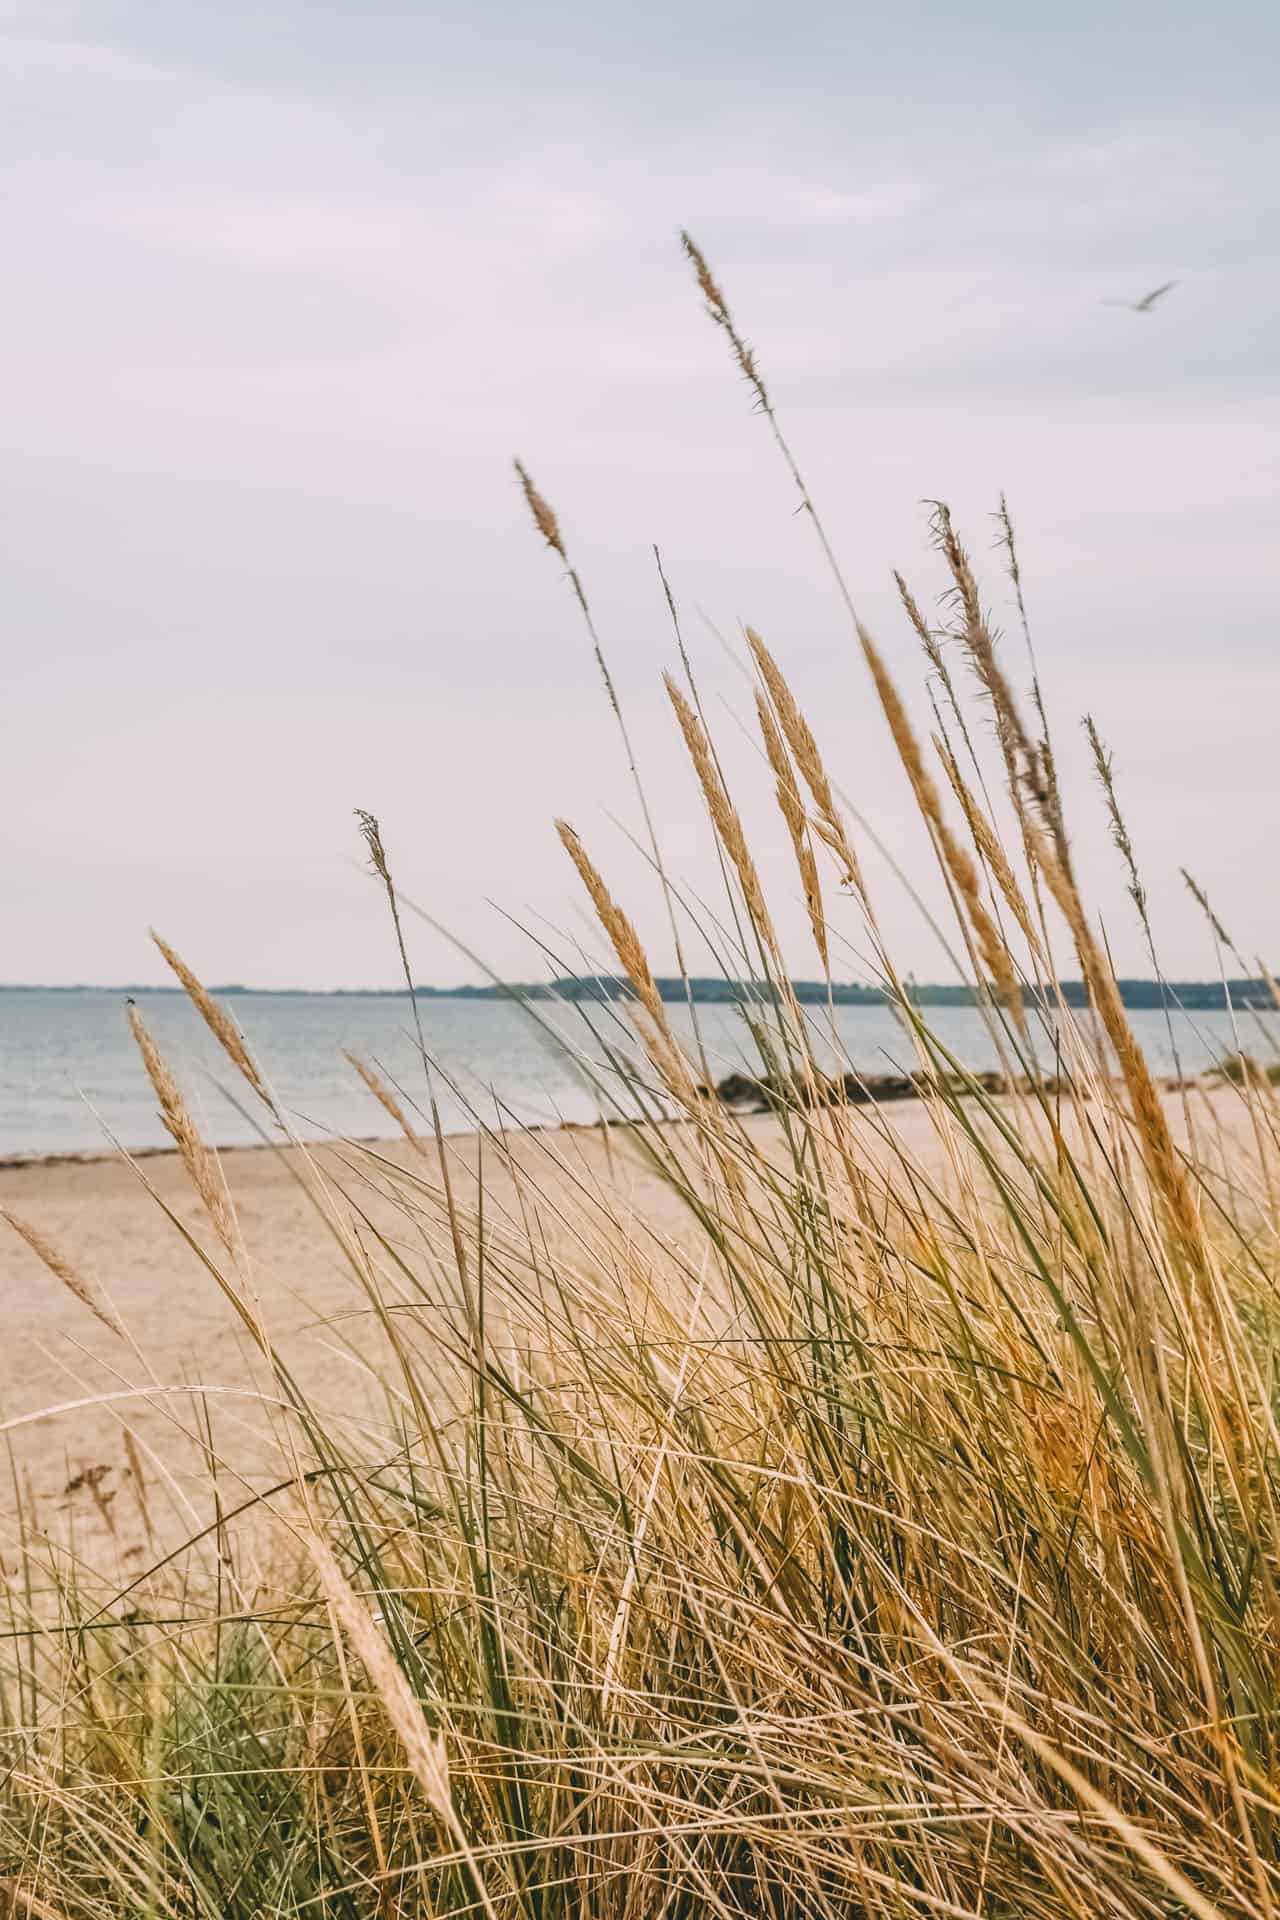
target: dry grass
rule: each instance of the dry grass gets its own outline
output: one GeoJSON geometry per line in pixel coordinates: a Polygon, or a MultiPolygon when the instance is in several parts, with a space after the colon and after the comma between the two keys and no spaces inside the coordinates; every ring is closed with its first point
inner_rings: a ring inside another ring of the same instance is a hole
{"type": "Polygon", "coordinates": [[[1022,1022],[1021,987],[1015,973],[1012,956],[987,907],[972,854],[957,840],[944,815],[939,792],[925,762],[901,699],[876,646],[864,628],[858,626],[859,638],[894,743],[911,785],[916,803],[933,839],[975,939],[979,957],[1005,1006],[1022,1022]]]}
{"type": "Polygon", "coordinates": [[[759,634],[748,626],[746,637],[796,766],[809,788],[814,803],[813,830],[835,855],[840,866],[842,882],[855,893],[864,906],[870,907],[860,864],[814,737],[779,667],[759,634]]]}
{"type": "Polygon", "coordinates": [[[0,1218],[10,1226],[56,1279],[112,1333],[123,1336],[123,1329],[98,1287],[60,1252],[38,1228],[8,1209],[0,1209],[0,1218]]]}
{"type": "Polygon", "coordinates": [[[165,940],[153,930],[150,937],[186,991],[220,1045],[254,1091],[265,1104],[274,1111],[274,1102],[238,1028],[230,1017],[208,992],[195,974],[165,940]]]}
{"type": "MultiPolygon", "coordinates": [[[[969,787],[949,737],[938,744],[974,850],[947,821],[904,700],[868,635],[866,660],[982,978],[992,1039],[1032,1089],[1012,1101],[957,1082],[956,1065],[911,1000],[883,940],[823,756],[777,661],[753,633],[760,727],[820,953],[837,937],[869,945],[933,1091],[934,1161],[917,1161],[878,1111],[798,1098],[766,1143],[700,1092],[672,1032],[634,923],[570,827],[558,829],[631,998],[638,1057],[604,1035],[595,1068],[600,1097],[634,1116],[616,1151],[645,1156],[682,1200],[685,1231],[659,1242],[608,1191],[581,1187],[564,1254],[547,1254],[565,1208],[486,1135],[516,1194],[505,1209],[369,1155],[348,1162],[399,1209],[394,1242],[329,1195],[360,1298],[385,1339],[386,1427],[357,1437],[309,1407],[259,1324],[289,1418],[277,1493],[154,1567],[124,1596],[29,1537],[9,1591],[0,1854],[16,1909],[82,1920],[477,1914],[536,1920],[910,1920],[1248,1920],[1273,1913],[1280,1888],[1280,1536],[1277,1531],[1277,1118],[1270,1084],[1241,1074],[1229,1151],[1175,1129],[1136,1045],[1070,860],[1048,745],[1025,722],[949,515],[937,520],[961,640],[998,722],[1000,781],[1019,827],[1010,851],[969,787]],[[1055,904],[1081,963],[1108,1046],[1054,1005],[1039,901],[1055,904]],[[846,886],[823,900],[815,841],[846,886]],[[266,1509],[276,1510],[274,1560],[260,1569],[266,1509]]],[[[700,715],[671,693],[745,921],[742,960],[765,976],[750,1017],[765,1070],[811,1092],[824,1072],[808,1020],[788,992],[765,890],[700,715]]],[[[159,1100],[212,1216],[220,1192],[148,1035],[138,1033],[159,1100]]],[[[764,384],[703,256],[689,249],[704,295],[762,405],[764,384]]],[[[398,899],[376,822],[364,826],[393,913],[398,899]]],[[[565,557],[556,521],[524,479],[541,534],[565,557]]]]}
{"type": "Polygon", "coordinates": [[[420,1149],[423,1143],[404,1108],[388,1083],[366,1060],[345,1049],[343,1055],[366,1087],[410,1143],[420,1149]]]}
{"type": "Polygon", "coordinates": [[[830,961],[820,881],[806,814],[792,765],[774,719],[769,703],[762,690],[756,690],[757,717],[768,760],[776,780],[775,794],[787,827],[800,876],[812,934],[825,974],[829,973],[830,961]]]}
{"type": "Polygon", "coordinates": [[[203,1205],[223,1249],[234,1257],[238,1246],[234,1217],[224,1181],[213,1155],[205,1145],[178,1086],[152,1038],[135,1003],[130,1001],[127,1008],[128,1022],[159,1104],[163,1122],[179,1153],[188,1176],[203,1205]]]}

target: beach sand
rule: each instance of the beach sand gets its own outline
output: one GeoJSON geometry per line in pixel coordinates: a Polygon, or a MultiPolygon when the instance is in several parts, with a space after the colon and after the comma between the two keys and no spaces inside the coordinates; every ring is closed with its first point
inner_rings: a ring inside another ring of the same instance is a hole
{"type": "MultiPolygon", "coordinates": [[[[211,1457],[216,1460],[221,1504],[227,1510],[280,1474],[282,1428],[274,1385],[234,1308],[180,1230],[213,1247],[207,1221],[175,1152],[138,1160],[50,1161],[0,1168],[0,1206],[31,1223],[81,1275],[104,1293],[130,1338],[116,1337],[0,1222],[0,1286],[5,1309],[0,1359],[0,1420],[15,1470],[0,1504],[0,1557],[10,1558],[20,1515],[98,1564],[141,1565],[149,1548],[148,1525],[166,1540],[208,1519],[211,1457]],[[130,1467],[126,1428],[144,1484],[130,1467]]],[[[386,1343],[339,1248],[298,1180],[299,1153],[245,1147],[221,1155],[270,1337],[315,1405],[334,1418],[386,1420],[386,1405],[360,1356],[386,1357],[386,1343]]],[[[575,1129],[520,1135],[511,1144],[515,1165],[540,1195],[549,1254],[576,1252],[572,1220],[594,1193],[654,1245],[690,1234],[690,1219],[671,1188],[648,1166],[628,1129],[575,1129]]],[[[439,1179],[434,1145],[420,1159],[404,1141],[361,1148],[331,1144],[307,1150],[393,1239],[413,1232],[389,1198],[378,1166],[418,1169],[429,1184],[439,1179]]],[[[882,1123],[924,1166],[938,1168],[944,1155],[923,1102],[894,1106],[859,1130],[873,1156],[882,1123]]],[[[515,1199],[516,1186],[491,1146],[485,1154],[486,1196],[495,1218],[515,1199]]],[[[477,1140],[463,1135],[446,1143],[458,1193],[474,1192],[477,1140]]],[[[1240,1123],[1237,1096],[1225,1089],[1203,1107],[1230,1128],[1240,1123]]],[[[778,1138],[777,1120],[762,1114],[744,1123],[765,1147],[778,1138]]]]}
{"type": "MultiPolygon", "coordinates": [[[[280,1475],[282,1425],[272,1380],[237,1312],[183,1233],[184,1229],[228,1266],[176,1153],[163,1151],[137,1159],[50,1160],[0,1168],[0,1206],[30,1224],[107,1303],[130,1337],[115,1337],[6,1224],[0,1222],[0,1295],[6,1305],[0,1355],[0,1422],[15,1470],[0,1500],[0,1557],[12,1554],[19,1515],[98,1566],[106,1559],[141,1564],[148,1545],[146,1512],[163,1539],[185,1532],[207,1516],[210,1500],[208,1437],[212,1435],[225,1509],[280,1475]],[[126,1447],[127,1428],[142,1475],[142,1498],[126,1447]]],[[[240,1148],[221,1152],[269,1336],[315,1406],[339,1418],[382,1418],[386,1408],[357,1355],[386,1360],[386,1345],[338,1245],[299,1179],[303,1157],[296,1149],[240,1148]]],[[[550,1204],[542,1210],[551,1254],[574,1239],[564,1220],[582,1188],[606,1192],[612,1208],[642,1220],[660,1236],[688,1226],[679,1202],[642,1159],[626,1130],[572,1129],[515,1137],[514,1162],[550,1204]]],[[[403,1141],[309,1147],[307,1153],[393,1237],[406,1235],[406,1221],[377,1189],[387,1166],[416,1170],[431,1184],[440,1172],[434,1144],[421,1157],[403,1141]]],[[[477,1139],[461,1135],[446,1142],[457,1193],[462,1201],[474,1187],[477,1139]]],[[[495,1216],[514,1199],[515,1185],[490,1148],[484,1178],[495,1216]]],[[[746,1123],[766,1137],[776,1124],[763,1115],[746,1123]]]]}

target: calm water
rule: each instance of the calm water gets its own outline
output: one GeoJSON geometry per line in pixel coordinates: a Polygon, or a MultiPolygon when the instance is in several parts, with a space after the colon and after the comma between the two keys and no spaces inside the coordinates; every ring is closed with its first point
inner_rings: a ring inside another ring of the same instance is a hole
{"type": "MultiPolygon", "coordinates": [[[[109,1147],[108,1131],[129,1148],[168,1144],[151,1090],[125,1022],[123,995],[91,990],[65,993],[0,992],[0,1156],[101,1150],[109,1147]]],[[[392,1125],[342,1057],[344,1047],[377,1062],[413,1101],[424,1090],[404,996],[337,997],[245,995],[227,1002],[303,1135],[386,1136],[392,1125]]],[[[509,1003],[438,1000],[421,1003],[428,1048],[457,1084],[457,1093],[440,1088],[442,1119],[448,1131],[470,1127],[467,1100],[492,1119],[495,1096],[520,1122],[590,1121],[598,1107],[569,1053],[543,1036],[525,1013],[509,1003]]],[[[222,1084],[252,1102],[183,995],[143,995],[138,1003],[212,1142],[247,1143],[258,1137],[223,1093],[222,1084]]],[[[851,1064],[865,1072],[911,1065],[902,1033],[886,1008],[837,1008],[838,1029],[851,1064]]],[[[751,1060],[742,1016],[730,1007],[705,1006],[697,1010],[712,1070],[718,1077],[751,1060]]],[[[1229,1014],[1178,1017],[1175,1032],[1185,1069],[1198,1071],[1235,1045],[1229,1014]]],[[[932,1027],[957,1056],[976,1069],[998,1065],[979,1014],[969,1009],[933,1009],[932,1027]]],[[[1164,1074],[1174,1069],[1162,1014],[1136,1011],[1130,1017],[1155,1069],[1164,1074]]],[[[540,1003],[538,1011],[596,1061],[602,1048],[573,1010],[540,1003]]],[[[1257,1021],[1280,1043],[1280,1015],[1241,1016],[1240,1043],[1255,1056],[1266,1052],[1257,1021]]],[[[670,1007],[673,1026],[688,1033],[687,1009],[670,1007]]],[[[596,1024],[612,1020],[608,1011],[593,1009],[596,1024]]]]}

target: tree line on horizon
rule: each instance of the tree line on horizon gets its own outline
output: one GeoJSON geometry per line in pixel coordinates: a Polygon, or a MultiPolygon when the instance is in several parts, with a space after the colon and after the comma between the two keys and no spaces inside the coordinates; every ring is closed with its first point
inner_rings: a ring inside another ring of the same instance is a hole
{"type": "MultiPolygon", "coordinates": [[[[1178,1008],[1188,1011],[1222,1011],[1246,1008],[1275,1011],[1276,1003],[1266,977],[1202,981],[1165,981],[1133,977],[1116,980],[1123,1006],[1132,1010],[1178,1008]]],[[[463,984],[446,987],[415,983],[414,992],[420,997],[491,1001],[516,1000],[610,1001],[634,997],[630,983],[613,975],[562,976],[549,982],[463,984]]],[[[773,1003],[780,997],[775,983],[713,976],[656,976],[655,985],[664,1003],[724,1004],[773,1003]]],[[[797,979],[789,984],[800,1005],[885,1006],[891,997],[876,985],[797,979]]],[[[266,997],[385,997],[404,989],[370,988],[259,988],[227,982],[210,990],[222,996],[259,995],[266,997]]],[[[913,1003],[921,1007],[973,1006],[978,1000],[971,984],[920,983],[909,979],[905,986],[913,1003]]],[[[107,989],[86,983],[58,986],[8,982],[0,985],[0,992],[163,994],[183,991],[177,987],[137,984],[107,989]]],[[[1085,1009],[1090,1001],[1083,981],[1067,980],[1057,983],[1062,1002],[1072,1009],[1085,1009]]],[[[1025,1006],[1051,1005],[1052,993],[1025,983],[1021,993],[1025,1006]]]]}

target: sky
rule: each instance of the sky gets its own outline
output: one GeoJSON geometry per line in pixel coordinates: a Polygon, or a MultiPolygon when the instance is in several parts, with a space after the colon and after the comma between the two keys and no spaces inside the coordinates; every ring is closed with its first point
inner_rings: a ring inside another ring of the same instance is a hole
{"type": "MultiPolygon", "coordinates": [[[[519,455],[557,510],[620,693],[667,863],[692,895],[714,891],[714,853],[660,682],[675,650],[652,553],[659,546],[733,790],[759,849],[794,972],[818,971],[752,727],[741,624],[757,626],[789,674],[835,776],[878,837],[915,874],[929,858],[837,595],[764,428],[691,284],[678,230],[698,236],[752,344],[865,620],[926,725],[923,664],[892,592],[895,566],[932,609],[943,589],[923,502],[946,498],[976,558],[1012,677],[1027,672],[990,515],[1008,494],[1079,862],[1120,971],[1149,972],[1077,724],[1091,710],[1108,741],[1168,974],[1215,974],[1214,945],[1178,874],[1190,867],[1243,951],[1279,958],[1276,571],[1280,14],[1263,4],[1128,0],[1050,8],[944,0],[554,5],[48,0],[0,7],[4,693],[0,748],[0,980],[55,983],[161,980],[152,924],[209,980],[323,988],[392,984],[396,949],[363,861],[352,809],[376,811],[400,887],[488,967],[515,980],[604,958],[552,825],[569,817],[665,969],[673,956],[623,750],[561,568],[532,533],[511,473],[519,455]],[[1149,315],[1111,304],[1178,282],[1149,315]]],[[[878,912],[901,969],[947,977],[929,930],[878,855],[867,855],[878,912]]],[[[414,974],[439,984],[481,976],[449,937],[412,923],[414,974]]],[[[865,977],[865,941],[842,907],[835,971],[865,977]]]]}

